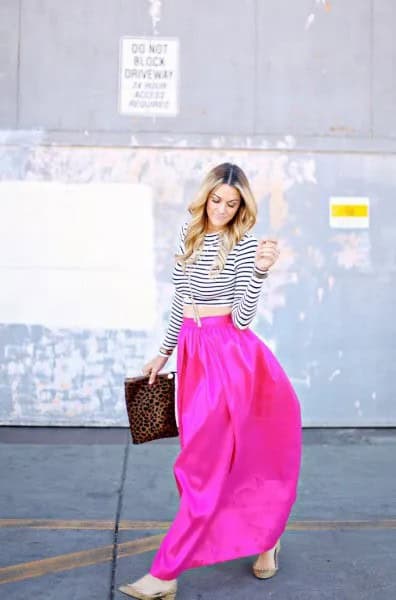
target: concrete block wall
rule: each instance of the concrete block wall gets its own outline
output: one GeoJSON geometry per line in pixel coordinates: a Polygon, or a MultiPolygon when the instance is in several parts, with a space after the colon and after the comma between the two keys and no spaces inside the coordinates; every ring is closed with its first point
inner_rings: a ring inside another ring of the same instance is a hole
{"type": "Polygon", "coordinates": [[[282,261],[265,288],[254,327],[279,356],[302,401],[304,425],[395,425],[396,413],[393,397],[394,361],[395,250],[396,212],[394,205],[396,130],[395,46],[393,31],[396,7],[390,0],[351,0],[347,4],[328,0],[200,2],[100,1],[53,3],[48,0],[2,1],[0,7],[0,168],[1,295],[0,306],[0,422],[9,424],[126,425],[122,384],[125,374],[138,373],[143,363],[151,357],[164,333],[173,289],[170,281],[174,235],[205,171],[224,159],[237,162],[246,170],[260,206],[256,234],[276,233],[282,247],[282,261]],[[178,37],[180,44],[179,114],[174,117],[134,117],[118,113],[119,41],[125,36],[178,37]],[[370,228],[339,230],[329,227],[330,196],[367,196],[370,200],[370,228]],[[128,234],[147,244],[147,261],[143,267],[127,244],[128,234]],[[146,310],[142,324],[135,321],[143,301],[146,310]]]}

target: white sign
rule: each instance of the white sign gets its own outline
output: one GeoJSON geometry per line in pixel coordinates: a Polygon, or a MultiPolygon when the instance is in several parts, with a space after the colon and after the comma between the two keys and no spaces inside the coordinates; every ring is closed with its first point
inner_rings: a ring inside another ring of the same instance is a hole
{"type": "Polygon", "coordinates": [[[369,197],[330,197],[329,214],[330,227],[335,228],[349,229],[356,228],[360,229],[369,227],[369,197]]]}
{"type": "Polygon", "coordinates": [[[179,113],[178,100],[179,70],[179,40],[175,38],[122,37],[120,47],[119,107],[119,113],[127,115],[152,116],[175,116],[179,113]]]}

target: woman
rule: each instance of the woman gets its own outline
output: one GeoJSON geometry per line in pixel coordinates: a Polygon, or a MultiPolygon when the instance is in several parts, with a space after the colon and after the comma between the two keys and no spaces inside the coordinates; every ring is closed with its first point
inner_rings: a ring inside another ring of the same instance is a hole
{"type": "Polygon", "coordinates": [[[151,385],[177,344],[177,405],[181,450],[174,464],[174,474],[180,498],[179,509],[155,556],[149,572],[138,580],[120,587],[126,595],[142,599],[162,598],[172,600],[176,597],[178,574],[187,569],[259,553],[252,567],[254,575],[262,579],[273,576],[277,570],[281,535],[285,529],[292,506],[296,499],[301,456],[301,418],[299,401],[285,372],[268,347],[248,326],[255,316],[263,281],[280,255],[276,240],[259,240],[248,231],[256,224],[257,205],[245,174],[236,164],[224,163],[212,169],[205,178],[195,200],[187,207],[192,219],[181,226],[172,278],[175,288],[168,327],[158,355],[144,366],[143,373],[148,374],[151,385]]]}

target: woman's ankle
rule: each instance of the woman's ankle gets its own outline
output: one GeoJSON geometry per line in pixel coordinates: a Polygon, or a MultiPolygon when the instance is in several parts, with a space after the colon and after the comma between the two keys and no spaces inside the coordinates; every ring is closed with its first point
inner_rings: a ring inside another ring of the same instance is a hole
{"type": "Polygon", "coordinates": [[[156,575],[154,575],[150,570],[148,574],[160,581],[167,582],[175,582],[176,580],[176,578],[170,579],[165,579],[156,575]]]}

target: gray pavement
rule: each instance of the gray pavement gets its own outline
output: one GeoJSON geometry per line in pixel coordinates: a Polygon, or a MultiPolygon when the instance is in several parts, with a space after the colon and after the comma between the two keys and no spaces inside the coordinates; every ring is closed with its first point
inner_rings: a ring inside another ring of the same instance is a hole
{"type": "MultiPolygon", "coordinates": [[[[5,600],[40,599],[75,600],[127,598],[116,589],[122,583],[136,579],[147,572],[159,543],[177,510],[178,498],[171,468],[179,450],[177,439],[132,445],[128,429],[12,427],[0,427],[0,598],[5,600]]],[[[259,581],[250,574],[253,556],[186,571],[179,576],[178,600],[263,599],[300,600],[364,600],[369,599],[396,600],[396,429],[305,429],[301,475],[297,500],[282,539],[279,573],[269,580],[259,581]]]]}

